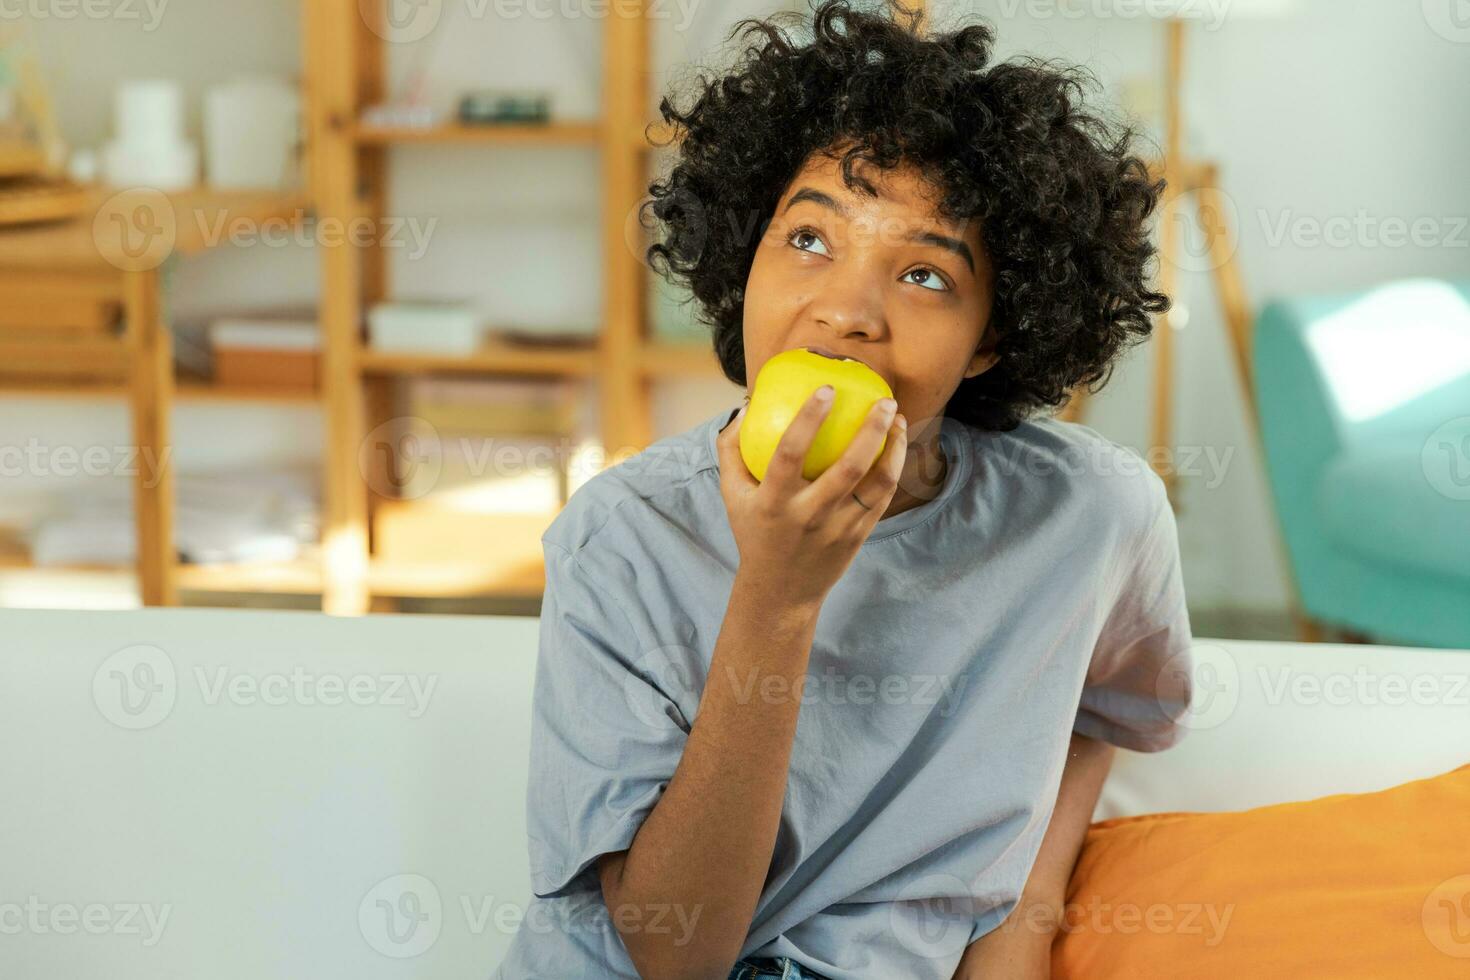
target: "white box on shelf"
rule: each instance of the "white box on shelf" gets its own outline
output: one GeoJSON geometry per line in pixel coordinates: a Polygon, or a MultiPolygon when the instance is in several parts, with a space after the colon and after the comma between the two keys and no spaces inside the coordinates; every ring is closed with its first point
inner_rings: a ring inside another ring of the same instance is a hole
{"type": "Polygon", "coordinates": [[[171,80],[154,79],[128,81],[120,84],[114,96],[114,139],[104,146],[101,159],[105,181],[115,187],[147,186],[164,191],[187,188],[198,182],[199,148],[184,135],[184,96],[181,84],[171,80]]]}
{"type": "Polygon", "coordinates": [[[292,172],[293,155],[299,139],[300,119],[299,96],[286,80],[270,76],[243,76],[207,89],[204,100],[204,139],[207,178],[210,185],[219,188],[277,188],[285,186],[292,172]]]}
{"type": "Polygon", "coordinates": [[[452,302],[414,301],[399,301],[375,305],[368,313],[369,343],[376,350],[468,354],[480,347],[484,339],[485,325],[481,316],[468,304],[452,302]]]}
{"type": "Polygon", "coordinates": [[[254,317],[219,317],[209,324],[210,343],[213,348],[237,348],[283,350],[318,350],[320,346],[320,333],[316,321],[305,319],[254,317]]]}

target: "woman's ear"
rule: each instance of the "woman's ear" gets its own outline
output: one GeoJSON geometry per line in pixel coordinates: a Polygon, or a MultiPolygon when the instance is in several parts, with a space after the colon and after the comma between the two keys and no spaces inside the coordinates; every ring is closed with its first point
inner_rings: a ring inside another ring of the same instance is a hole
{"type": "Polygon", "coordinates": [[[998,362],[999,354],[997,350],[998,342],[993,330],[987,325],[985,332],[980,345],[976,350],[969,363],[964,374],[966,379],[978,376],[986,372],[998,362]]]}

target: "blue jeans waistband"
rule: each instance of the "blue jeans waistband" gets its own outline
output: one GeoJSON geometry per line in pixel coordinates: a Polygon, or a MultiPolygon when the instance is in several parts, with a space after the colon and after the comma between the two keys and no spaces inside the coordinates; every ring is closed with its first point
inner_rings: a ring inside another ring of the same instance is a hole
{"type": "Polygon", "coordinates": [[[825,980],[821,975],[803,969],[796,961],[786,957],[753,957],[738,961],[729,976],[728,980],[761,980],[761,978],[780,978],[780,980],[825,980]]]}

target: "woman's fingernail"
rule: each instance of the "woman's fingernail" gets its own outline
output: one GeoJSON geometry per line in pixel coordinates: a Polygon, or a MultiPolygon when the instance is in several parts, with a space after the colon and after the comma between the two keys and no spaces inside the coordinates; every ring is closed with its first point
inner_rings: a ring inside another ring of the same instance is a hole
{"type": "Polygon", "coordinates": [[[833,386],[829,385],[823,385],[816,390],[815,396],[818,401],[827,401],[831,400],[835,392],[833,386]]]}
{"type": "Polygon", "coordinates": [[[907,419],[900,413],[895,420],[900,430],[906,431],[907,427],[907,419]]]}

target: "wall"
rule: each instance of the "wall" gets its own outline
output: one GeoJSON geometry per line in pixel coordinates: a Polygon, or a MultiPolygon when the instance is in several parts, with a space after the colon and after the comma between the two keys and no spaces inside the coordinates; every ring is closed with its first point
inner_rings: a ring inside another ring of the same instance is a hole
{"type": "MultiPolygon", "coordinates": [[[[1220,29],[1195,29],[1190,40],[1189,108],[1193,146],[1216,159],[1240,220],[1238,259],[1253,303],[1286,292],[1349,289],[1411,274],[1470,275],[1465,238],[1449,239],[1454,217],[1470,214],[1470,183],[1462,178],[1470,144],[1461,98],[1470,87],[1470,45],[1435,32],[1424,12],[1435,5],[1374,0],[1301,0],[1295,15],[1275,23],[1227,17],[1220,29]],[[1388,247],[1372,234],[1357,232],[1342,246],[1314,244],[1302,233],[1331,218],[1353,218],[1361,209],[1370,219],[1435,217],[1449,238],[1434,247],[1388,247]]],[[[433,224],[426,253],[394,250],[393,275],[399,295],[462,296],[500,320],[549,329],[595,329],[602,289],[598,277],[598,178],[594,151],[447,148],[398,149],[389,212],[433,224]]],[[[1264,478],[1246,422],[1208,275],[1185,273],[1177,296],[1189,319],[1178,335],[1177,441],[1207,454],[1182,488],[1179,526],[1192,607],[1284,608],[1284,579],[1264,478]]],[[[299,65],[298,7],[284,1],[166,3],[153,30],[142,21],[43,18],[32,25],[55,90],[63,130],[75,146],[96,146],[110,130],[110,91],[120,78],[161,75],[182,79],[194,97],[195,133],[201,87],[243,71],[295,72],[299,65]]],[[[598,111],[599,25],[591,4],[524,3],[516,17],[494,17],[496,6],[470,0],[444,0],[439,28],[425,40],[391,45],[391,78],[401,87],[419,64],[434,66],[424,91],[445,110],[461,88],[477,85],[547,86],[558,112],[589,117],[598,111]],[[570,18],[531,15],[565,6],[584,13],[570,18]]],[[[933,4],[938,26],[977,12],[999,27],[1002,57],[1028,51],[1088,64],[1116,98],[1130,79],[1152,79],[1161,72],[1161,28],[1149,20],[1090,14],[1110,8],[1103,0],[981,0],[933,4]]],[[[188,322],[237,304],[309,302],[317,290],[316,258],[309,246],[255,247],[212,254],[179,266],[172,283],[175,318],[188,322]]],[[[309,456],[321,435],[312,409],[189,405],[179,408],[177,462],[186,469],[231,463],[216,450],[221,430],[250,433],[241,462],[309,456]]],[[[688,73],[687,61],[710,60],[730,23],[776,9],[772,3],[664,0],[654,46],[659,88],[688,73]]],[[[126,426],[115,403],[4,400],[0,443],[85,444],[124,438],[126,426]]],[[[1147,350],[1127,359],[1089,410],[1088,423],[1121,443],[1144,447],[1151,366],[1147,350]]],[[[658,434],[680,431],[738,399],[739,391],[722,381],[662,384],[655,403],[658,434]]],[[[44,506],[49,479],[6,479],[0,520],[44,506]]]]}

